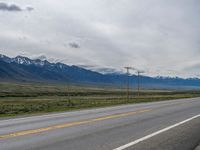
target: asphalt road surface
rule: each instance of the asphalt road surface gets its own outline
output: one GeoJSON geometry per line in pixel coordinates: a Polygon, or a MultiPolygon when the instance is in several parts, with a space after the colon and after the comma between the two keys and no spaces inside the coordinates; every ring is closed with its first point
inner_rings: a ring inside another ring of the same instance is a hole
{"type": "Polygon", "coordinates": [[[0,150],[125,150],[193,150],[200,142],[200,98],[194,98],[192,99],[185,99],[169,101],[148,103],[136,104],[86,110],[52,114],[46,115],[12,119],[0,120],[0,150]]]}

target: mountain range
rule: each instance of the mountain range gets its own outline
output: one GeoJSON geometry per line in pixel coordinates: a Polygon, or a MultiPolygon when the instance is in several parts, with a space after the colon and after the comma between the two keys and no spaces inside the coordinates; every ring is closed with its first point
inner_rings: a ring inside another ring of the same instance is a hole
{"type": "MultiPolygon", "coordinates": [[[[125,87],[127,82],[127,75],[120,73],[114,73],[104,74],[94,71],[77,66],[74,65],[70,66],[60,62],[56,63],[52,63],[46,60],[34,59],[34,60],[27,57],[19,56],[13,58],[0,54],[0,81],[7,81],[30,82],[35,82],[58,83],[69,83],[95,85],[109,85],[121,87],[125,87]]],[[[190,78],[186,79],[175,77],[176,78],[166,77],[155,77],[141,76],[140,79],[141,86],[144,88],[160,88],[164,89],[173,88],[200,88],[200,79],[196,78],[190,78]]],[[[138,78],[135,74],[129,77],[130,84],[132,87],[136,87],[138,78]]]]}

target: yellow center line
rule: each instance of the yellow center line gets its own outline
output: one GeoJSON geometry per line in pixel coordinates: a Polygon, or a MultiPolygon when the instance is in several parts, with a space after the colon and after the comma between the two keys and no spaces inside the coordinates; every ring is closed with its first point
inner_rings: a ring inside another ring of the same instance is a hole
{"type": "Polygon", "coordinates": [[[151,111],[151,109],[146,109],[142,110],[131,112],[124,113],[111,115],[109,116],[107,116],[96,118],[93,119],[80,121],[67,123],[63,124],[60,124],[52,126],[41,128],[29,130],[21,131],[8,134],[2,135],[0,135],[0,140],[11,138],[22,136],[34,134],[40,133],[53,130],[58,129],[59,129],[75,126],[82,125],[90,123],[112,119],[118,118],[125,117],[133,115],[147,112],[151,111]]]}

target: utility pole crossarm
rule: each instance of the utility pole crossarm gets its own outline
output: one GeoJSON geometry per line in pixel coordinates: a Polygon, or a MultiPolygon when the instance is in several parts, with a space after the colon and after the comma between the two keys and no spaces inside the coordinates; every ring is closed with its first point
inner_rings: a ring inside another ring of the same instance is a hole
{"type": "Polygon", "coordinates": [[[123,67],[126,69],[127,73],[128,76],[130,72],[128,71],[133,68],[131,67],[123,67]]]}

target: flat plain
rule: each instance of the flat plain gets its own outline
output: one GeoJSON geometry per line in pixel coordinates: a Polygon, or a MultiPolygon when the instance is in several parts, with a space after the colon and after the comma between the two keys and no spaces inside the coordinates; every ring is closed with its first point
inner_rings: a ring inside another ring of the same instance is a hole
{"type": "Polygon", "coordinates": [[[153,90],[155,89],[147,90],[141,90],[140,96],[137,95],[137,91],[133,89],[130,91],[130,95],[128,99],[126,87],[122,87],[100,86],[98,87],[94,86],[72,85],[65,85],[37,83],[26,83],[4,82],[0,82],[0,117],[8,117],[20,115],[39,114],[43,113],[56,112],[75,110],[90,108],[111,106],[125,104],[129,104],[147,102],[160,101],[187,98],[200,97],[200,91],[188,91],[166,90],[153,90]]]}

